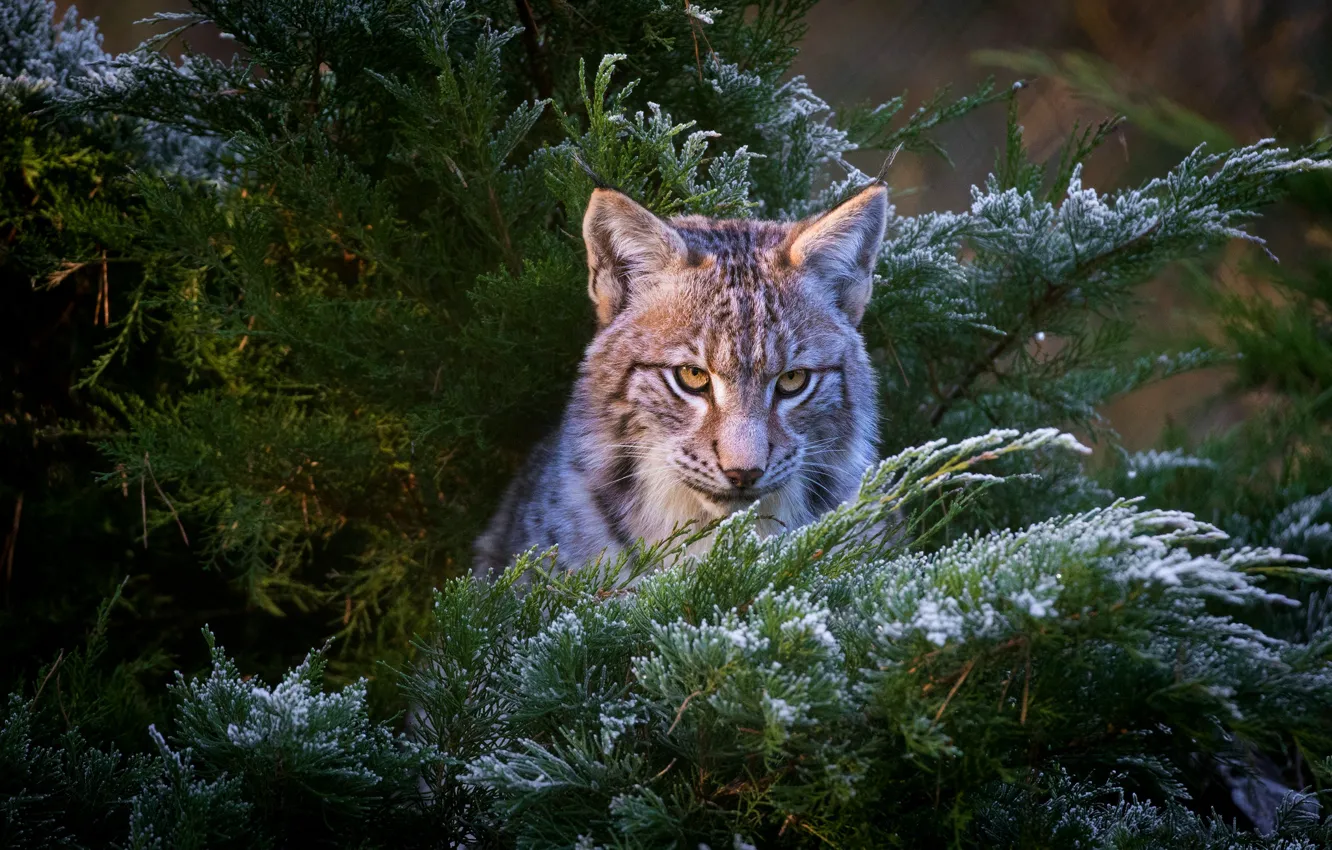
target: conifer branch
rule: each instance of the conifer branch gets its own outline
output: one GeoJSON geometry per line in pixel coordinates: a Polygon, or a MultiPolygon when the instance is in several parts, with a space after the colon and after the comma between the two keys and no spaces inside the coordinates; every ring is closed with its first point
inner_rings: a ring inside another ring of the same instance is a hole
{"type": "Polygon", "coordinates": [[[1284,307],[1228,304],[1218,313],[1242,386],[1281,394],[1278,409],[1216,442],[1121,455],[1084,469],[1069,427],[1098,434],[1097,410],[1147,381],[1217,362],[1207,350],[1137,357],[1123,315],[1135,289],[1165,265],[1230,241],[1288,179],[1332,165],[1325,146],[1289,151],[1268,141],[1215,154],[1196,149],[1165,177],[1107,195],[1084,185],[1081,160],[1117,126],[1113,119],[1076,132],[1051,163],[1030,160],[1012,88],[836,110],[791,70],[810,0],[591,3],[538,20],[543,4],[208,0],[155,19],[177,29],[207,19],[238,42],[240,60],[105,53],[92,25],[44,0],[0,4],[0,150],[24,153],[0,202],[10,212],[0,264],[16,314],[62,317],[14,341],[59,386],[14,398],[0,426],[22,448],[23,536],[43,543],[43,571],[14,581],[0,653],[24,683],[0,709],[0,834],[21,846],[780,846],[1060,846],[1125,841],[1146,847],[1332,845],[1332,826],[1302,794],[1271,801],[1272,835],[1251,831],[1216,788],[1213,767],[1268,753],[1291,788],[1331,776],[1329,537],[1326,305],[1312,282],[1284,307]],[[805,217],[873,180],[851,162],[856,149],[938,151],[935,129],[1001,98],[1009,101],[1008,149],[963,210],[893,218],[862,332],[882,372],[881,441],[894,455],[866,471],[860,495],[807,525],[771,535],[752,511],[582,566],[532,552],[491,582],[467,578],[469,549],[519,458],[559,415],[591,332],[577,222],[594,186],[615,186],[665,215],[805,217]],[[101,658],[110,602],[81,650],[57,651],[46,636],[84,628],[86,602],[129,573],[116,658],[101,658]],[[113,337],[90,357],[65,337],[88,322],[71,287],[30,287],[100,257],[97,334],[113,337]],[[161,696],[150,685],[196,647],[178,636],[206,617],[236,618],[230,657],[205,633],[211,664],[161,696]],[[150,479],[183,534],[194,523],[204,548],[160,547],[149,558],[124,543],[151,531],[145,488],[150,479]],[[332,682],[321,650],[271,682],[261,677],[295,641],[317,645],[332,627],[342,637],[332,682]],[[1061,341],[1024,358],[1023,341],[1048,329],[1061,341]],[[378,717],[406,714],[406,735],[378,717]],[[604,57],[589,78],[578,56],[604,57]],[[111,267],[120,309],[110,324],[111,267]]]}
{"type": "MultiPolygon", "coordinates": [[[[947,412],[958,399],[964,396],[981,376],[994,370],[998,362],[1013,350],[1021,338],[1016,328],[1006,333],[969,366],[958,381],[938,396],[938,402],[929,418],[930,426],[938,426],[947,412]]],[[[1024,323],[1038,322],[1045,314],[1059,304],[1069,287],[1048,282],[1042,294],[1031,306],[1023,318],[1024,323]]]]}
{"type": "Polygon", "coordinates": [[[1125,255],[1149,246],[1160,227],[1159,219],[1141,233],[1121,245],[1079,264],[1065,281],[1045,280],[1045,289],[1015,321],[1012,330],[1006,332],[979,357],[971,363],[958,381],[942,394],[929,418],[930,426],[938,426],[949,409],[966,394],[981,376],[997,369],[997,364],[1026,338],[1019,333],[1024,327],[1038,327],[1047,316],[1062,306],[1068,293],[1091,278],[1095,273],[1109,263],[1125,255]]]}

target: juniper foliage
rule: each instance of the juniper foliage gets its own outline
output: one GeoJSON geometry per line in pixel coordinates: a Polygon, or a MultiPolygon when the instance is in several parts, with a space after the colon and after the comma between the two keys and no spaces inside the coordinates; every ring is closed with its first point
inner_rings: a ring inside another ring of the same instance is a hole
{"type": "MultiPolygon", "coordinates": [[[[5,689],[34,673],[36,666],[74,648],[99,602],[113,594],[126,576],[134,578],[120,597],[123,612],[132,606],[143,625],[117,629],[107,657],[139,658],[138,672],[162,685],[163,653],[196,643],[198,624],[189,612],[210,606],[225,583],[198,572],[196,557],[167,540],[147,550],[137,539],[142,517],[138,486],[131,495],[128,478],[109,489],[95,480],[109,466],[94,442],[125,426],[102,392],[133,394],[150,402],[182,378],[171,362],[156,356],[160,335],[120,321],[142,307],[134,295],[151,271],[118,255],[96,237],[90,222],[115,228],[142,208],[126,176],[135,170],[197,173],[207,162],[176,158],[153,140],[190,137],[120,116],[54,115],[52,104],[106,59],[94,28],[71,8],[56,25],[53,2],[0,3],[0,316],[0,348],[5,366],[0,388],[0,508],[3,512],[0,663],[5,689]],[[103,358],[99,347],[123,334],[136,344],[121,357],[103,358]]],[[[125,723],[110,735],[122,746],[142,747],[142,728],[159,698],[137,695],[115,713],[125,723]]],[[[67,662],[56,673],[50,687],[59,687],[70,669],[67,662]]]]}
{"type": "MultiPolygon", "coordinates": [[[[709,555],[680,564],[673,545],[640,555],[641,583],[627,591],[619,562],[571,574],[529,559],[492,586],[466,578],[447,583],[435,599],[436,630],[407,689],[424,708],[426,734],[447,756],[431,783],[436,796],[467,812],[490,811],[495,827],[524,847],[750,845],[963,846],[1008,833],[1003,846],[1062,846],[1075,835],[1095,846],[1166,846],[1173,834],[1207,841],[1225,827],[1182,813],[1196,787],[1196,761],[1202,753],[1242,760],[1247,749],[1289,734],[1324,742],[1330,730],[1319,704],[1332,686],[1325,658],[1329,623],[1322,623],[1312,646],[1267,636],[1226,613],[1259,603],[1296,604],[1262,588],[1263,575],[1329,576],[1270,550],[1220,548],[1226,535],[1184,513],[1148,510],[1127,501],[1011,531],[965,537],[928,554],[904,550],[870,531],[937,490],[996,481],[975,465],[1052,443],[1086,451],[1070,438],[1048,429],[1019,437],[1013,431],[904,451],[867,474],[860,497],[803,529],[760,540],[751,512],[723,521],[709,555]],[[1015,835],[1009,817],[1048,805],[1064,815],[1024,820],[1015,835]],[[514,584],[526,568],[544,578],[523,596],[514,584]]],[[[1312,842],[1326,831],[1314,815],[1290,830],[1312,842]]]]}
{"type": "Polygon", "coordinates": [[[131,221],[88,223],[123,258],[161,272],[144,281],[105,358],[120,356],[143,328],[159,329],[189,381],[167,400],[106,391],[129,426],[105,442],[109,457],[130,481],[162,484],[147,525],[160,539],[182,523],[201,558],[233,579],[243,602],[277,616],[302,613],[312,641],[339,619],[356,671],[368,657],[393,657],[423,622],[421,601],[440,578],[454,573],[510,470],[559,413],[591,328],[576,222],[596,180],[620,186],[664,213],[777,214],[819,202],[809,192],[832,172],[843,182],[825,187],[823,202],[865,179],[843,156],[862,143],[924,147],[926,131],[993,98],[989,87],[956,100],[936,98],[905,118],[900,98],[844,127],[801,80],[781,81],[800,32],[800,4],[765,4],[747,16],[739,5],[714,15],[715,29],[690,13],[645,2],[640,19],[617,7],[588,18],[559,4],[538,10],[542,43],[523,42],[510,6],[478,4],[300,4],[204,3],[197,10],[234,38],[246,57],[226,64],[194,56],[180,68],[154,52],[118,57],[65,104],[72,110],[106,109],[228,140],[230,184],[202,185],[157,172],[135,178],[143,213],[131,221]],[[541,43],[588,50],[597,69],[558,58],[541,43]],[[631,20],[639,58],[609,52],[622,45],[631,20]],[[693,110],[688,122],[670,117],[678,107],[693,110]],[[695,39],[708,60],[693,63],[695,39]]]}
{"type": "MultiPolygon", "coordinates": [[[[201,3],[197,11],[233,37],[248,58],[225,64],[196,57],[179,68],[153,52],[118,58],[72,102],[80,109],[107,108],[226,139],[238,160],[230,189],[187,187],[166,178],[140,178],[143,218],[98,234],[128,258],[165,270],[139,292],[146,306],[123,323],[162,322],[192,383],[163,404],[116,396],[131,427],[107,448],[129,479],[163,482],[155,523],[169,530],[182,515],[197,522],[200,555],[233,577],[249,602],[273,614],[305,610],[340,619],[353,644],[390,652],[421,622],[413,604],[441,576],[453,573],[509,470],[558,413],[589,330],[576,222],[594,180],[618,186],[663,213],[790,215],[828,202],[868,179],[844,160],[857,146],[928,147],[927,130],[999,96],[988,87],[953,102],[937,96],[902,120],[903,98],[838,120],[801,80],[780,81],[801,28],[788,4],[704,14],[645,4],[641,25],[649,59],[620,58],[622,28],[589,27],[566,44],[606,54],[593,74],[546,49],[579,23],[558,6],[536,21],[540,41],[522,40],[508,6],[259,4],[201,3]],[[688,76],[696,40],[704,47],[688,76]],[[685,108],[697,124],[671,118],[685,108]]],[[[1123,363],[1125,324],[1115,316],[1133,286],[1169,260],[1234,237],[1243,218],[1269,198],[1283,173],[1322,164],[1269,144],[1217,156],[1196,153],[1165,179],[1107,198],[1081,186],[1077,161],[1097,138],[1075,140],[1046,192],[1039,167],[1004,169],[976,195],[971,211],[895,219],[866,329],[883,374],[887,446],[917,444],[937,434],[959,437],[997,426],[1096,425],[1096,404],[1154,378],[1207,361],[1198,351],[1123,363]],[[1030,343],[1036,338],[1069,340],[1055,354],[1030,343]]],[[[1056,499],[1020,499],[989,524],[1023,523],[1061,510],[1080,480],[1068,473],[1056,499]]],[[[1005,162],[1025,162],[1017,132],[1005,162]]]]}
{"type": "Polygon", "coordinates": [[[60,733],[70,707],[49,685],[62,662],[79,668],[66,677],[76,684],[101,684],[90,669],[105,622],[105,608],[89,648],[60,659],[42,673],[36,693],[28,699],[13,693],[0,719],[0,835],[8,847],[261,847],[297,844],[331,846],[436,846],[437,826],[426,816],[417,791],[418,775],[435,758],[429,748],[410,742],[368,717],[364,682],[323,693],[324,655],[315,651],[271,688],[239,672],[206,630],[204,635],[212,656],[212,672],[192,679],[179,674],[171,695],[176,706],[165,719],[175,731],[168,736],[150,724],[145,731],[153,750],[128,756],[114,746],[90,743],[82,729],[99,729],[95,713],[115,706],[115,693],[86,694],[77,717],[85,726],[60,733]]]}
{"type": "MultiPolygon", "coordinates": [[[[1281,585],[1328,578],[1271,548],[1226,547],[1220,530],[1183,513],[1126,502],[1081,470],[1079,445],[1050,424],[1114,444],[1096,411],[1109,398],[1216,358],[1200,348],[1137,357],[1128,345],[1133,288],[1168,264],[1247,235],[1242,225],[1296,173],[1328,168],[1327,152],[1262,143],[1217,153],[1196,149],[1165,177],[1107,195],[1083,186],[1080,165],[1114,124],[1075,134],[1055,162],[1031,162],[1015,118],[1021,85],[835,114],[801,79],[787,79],[808,2],[570,4],[394,0],[195,0],[194,12],[158,15],[163,37],[124,57],[102,57],[93,31],[45,3],[7,0],[4,107],[16,117],[5,164],[64,162],[72,186],[106,183],[102,201],[70,190],[45,206],[8,194],[6,272],[25,284],[67,261],[125,269],[96,355],[80,350],[79,392],[95,394],[102,476],[119,506],[107,533],[142,535],[152,553],[213,568],[188,590],[150,571],[136,589],[177,632],[190,618],[189,594],[205,593],[237,663],[208,641],[207,673],[182,673],[152,731],[113,751],[104,712],[64,717],[36,670],[6,711],[0,745],[6,835],[18,842],[155,846],[292,844],[523,846],[788,845],[1125,846],[1315,845],[1328,837],[1315,794],[1328,780],[1329,623],[1318,608],[1298,635],[1255,625],[1253,610],[1292,606],[1281,585]],[[709,555],[680,558],[684,537],[570,573],[549,554],[531,553],[494,586],[463,578],[466,547],[530,443],[555,421],[591,330],[578,221],[593,185],[617,185],[662,214],[802,216],[868,182],[846,159],[857,148],[938,152],[929,131],[995,101],[1008,103],[1008,144],[966,211],[892,218],[864,331],[882,380],[887,462],[868,473],[861,497],[804,528],[759,540],[747,513],[720,524],[709,555]],[[1272,834],[1242,833],[1208,810],[1215,765],[1241,771],[1259,750],[1298,746],[1313,797],[1290,797],[1272,834]],[[236,41],[236,59],[168,58],[157,49],[205,19],[236,41]],[[281,660],[337,631],[343,640],[287,673],[281,660]],[[379,716],[410,705],[409,737],[379,716]],[[97,777],[102,793],[82,795],[75,777],[97,777]],[[523,569],[541,574],[524,595],[514,589],[523,569]],[[49,815],[63,806],[80,814],[63,825],[49,815]]],[[[86,662],[65,681],[92,694],[106,667],[86,662]]],[[[127,570],[102,558],[100,581],[127,570]]]]}
{"type": "MultiPolygon", "coordinates": [[[[1167,430],[1160,446],[1135,454],[1120,453],[1101,476],[1116,493],[1140,496],[1153,505],[1181,507],[1208,518],[1237,539],[1251,545],[1278,547],[1324,567],[1332,566],[1332,543],[1328,522],[1332,517],[1332,493],[1326,489],[1332,470],[1332,432],[1329,428],[1332,350],[1328,319],[1332,288],[1325,238],[1332,215],[1332,182],[1324,170],[1295,176],[1290,182],[1291,199],[1281,221],[1268,226],[1303,233],[1301,264],[1287,269],[1261,250],[1231,253],[1229,266],[1240,273],[1222,281],[1215,257],[1201,257],[1184,266],[1185,292],[1195,300],[1201,317],[1190,331],[1229,371],[1229,380],[1203,408],[1247,402],[1250,414],[1237,424],[1196,435],[1181,424],[1167,430]]],[[[1016,70],[1048,75],[1098,103],[1124,111],[1148,137],[1185,151],[1204,141],[1224,149],[1237,145],[1225,130],[1155,92],[1132,88],[1106,63],[1076,52],[1052,58],[1036,52],[985,52],[979,59],[1016,70]]],[[[1327,603],[1325,588],[1316,584],[1287,588],[1295,597],[1308,597],[1309,609],[1294,616],[1275,610],[1265,627],[1295,637],[1307,634],[1327,603]]],[[[1277,113],[1272,119],[1299,125],[1298,115],[1277,113]]]]}
{"type": "MultiPolygon", "coordinates": [[[[1331,353],[1327,321],[1331,277],[1326,257],[1314,256],[1299,271],[1287,271],[1264,259],[1249,259],[1242,264],[1256,283],[1230,291],[1214,285],[1206,266],[1195,270],[1191,278],[1202,302],[1216,319],[1221,343],[1233,373],[1216,402],[1257,397],[1264,403],[1245,422],[1198,439],[1179,427],[1168,432],[1161,448],[1126,456],[1112,471],[1110,482],[1119,492],[1139,494],[1158,504],[1175,503],[1209,517],[1238,538],[1256,545],[1274,545],[1324,566],[1332,564],[1332,492],[1326,488],[1332,468],[1332,443],[1329,436],[1329,399],[1332,393],[1327,367],[1331,353]]],[[[1303,184],[1316,222],[1326,220],[1332,183],[1317,177],[1303,184]]]]}

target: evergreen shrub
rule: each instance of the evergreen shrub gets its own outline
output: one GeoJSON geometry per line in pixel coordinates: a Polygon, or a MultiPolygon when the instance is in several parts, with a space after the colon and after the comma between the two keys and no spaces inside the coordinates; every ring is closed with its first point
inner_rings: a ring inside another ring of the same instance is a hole
{"type": "Polygon", "coordinates": [[[1329,574],[1275,548],[1231,544],[1215,524],[1118,497],[1115,483],[1083,472],[1081,439],[1106,449],[1116,440],[1096,411],[1112,397],[1224,356],[1202,346],[1141,356],[1130,347],[1135,288],[1166,266],[1229,243],[1294,174],[1329,168],[1326,146],[1195,149],[1165,176],[1107,195],[1083,185],[1082,166],[1118,119],[1075,133],[1053,163],[1031,162],[1015,115],[1021,84],[835,112],[790,70],[811,2],[500,2],[496,0],[195,0],[192,12],[158,14],[163,32],[130,55],[105,56],[91,26],[41,0],[0,0],[0,100],[5,111],[4,279],[6,304],[66,297],[99,350],[67,349],[58,365],[77,387],[61,432],[13,415],[5,445],[43,435],[100,452],[64,469],[38,455],[24,472],[41,515],[97,523],[116,550],[60,561],[76,547],[54,535],[21,566],[48,559],[72,584],[39,592],[47,608],[7,616],[20,636],[28,623],[70,624],[69,600],[116,588],[83,648],[23,661],[0,727],[0,836],[16,846],[876,846],[1316,847],[1330,839],[1322,792],[1332,774],[1332,619],[1314,607],[1297,634],[1263,625],[1329,574]],[[989,104],[1008,108],[1007,143],[965,210],[892,217],[864,330],[881,382],[885,462],[867,472],[859,497],[807,527],[760,540],[748,512],[721,522],[708,555],[680,558],[690,534],[589,566],[531,552],[494,585],[466,579],[466,550],[528,446],[555,422],[592,327],[578,222],[594,185],[615,185],[661,214],[792,217],[817,211],[873,179],[846,161],[853,149],[942,153],[930,132],[989,104]],[[1267,752],[1299,753],[1270,821],[1238,820],[1228,791],[1267,752]],[[207,21],[236,42],[235,60],[162,53],[184,30],[207,21]],[[85,301],[120,269],[90,333],[85,301]],[[216,631],[186,643],[206,594],[216,631]],[[164,700],[151,678],[171,664],[183,668],[164,700]],[[280,673],[332,633],[338,640],[280,673]]]}

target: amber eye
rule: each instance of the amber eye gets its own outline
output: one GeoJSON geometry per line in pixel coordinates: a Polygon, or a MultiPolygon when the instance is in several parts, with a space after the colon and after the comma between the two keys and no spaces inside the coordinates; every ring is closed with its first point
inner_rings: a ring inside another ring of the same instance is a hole
{"type": "Polygon", "coordinates": [[[707,371],[696,366],[686,365],[677,367],[674,373],[677,381],[682,388],[691,393],[704,393],[710,385],[710,376],[707,371]]]}
{"type": "Polygon", "coordinates": [[[786,371],[779,376],[776,385],[777,395],[784,397],[793,396],[803,390],[808,381],[809,374],[807,370],[801,369],[786,371]]]}

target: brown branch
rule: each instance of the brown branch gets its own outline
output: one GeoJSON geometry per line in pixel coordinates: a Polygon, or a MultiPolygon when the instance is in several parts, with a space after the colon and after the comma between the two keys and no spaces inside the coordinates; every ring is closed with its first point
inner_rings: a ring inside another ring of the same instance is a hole
{"type": "Polygon", "coordinates": [[[11,532],[6,537],[3,553],[3,558],[5,565],[5,581],[6,593],[11,582],[17,537],[19,532],[21,516],[24,500],[24,493],[20,492],[17,498],[14,510],[11,532]]]}
{"type": "Polygon", "coordinates": [[[1097,256],[1076,268],[1064,283],[1047,282],[1046,290],[1024,315],[1019,316],[1014,330],[992,345],[981,358],[974,362],[960,380],[941,396],[938,404],[930,417],[930,426],[937,426],[947,412],[959,398],[966,394],[981,375],[993,369],[996,362],[1011,351],[1024,337],[1019,335],[1024,325],[1038,323],[1049,310],[1058,305],[1066,293],[1073,288],[1072,282],[1085,280],[1117,256],[1139,247],[1151,237],[1160,227],[1159,220],[1149,228],[1118,247],[1097,256]]]}
{"type": "Polygon", "coordinates": [[[886,337],[885,340],[889,350],[903,378],[906,388],[910,389],[910,380],[906,373],[903,365],[897,353],[890,337],[886,337]]]}
{"type": "Polygon", "coordinates": [[[64,703],[60,677],[56,677],[56,690],[57,704],[60,710],[62,718],[64,719],[67,727],[72,725],[69,716],[68,712],[64,703]]]}
{"type": "Polygon", "coordinates": [[[322,58],[322,50],[316,47],[316,58],[313,69],[309,102],[309,113],[312,118],[318,118],[320,106],[319,102],[322,92],[322,81],[323,71],[326,66],[322,58]]]}
{"type": "Polygon", "coordinates": [[[553,83],[548,64],[541,42],[540,33],[528,0],[515,0],[516,9],[523,28],[522,39],[529,59],[530,71],[540,99],[549,99],[553,93],[553,83]]]}
{"type": "Polygon", "coordinates": [[[182,522],[173,505],[160,486],[153,473],[151,467],[148,454],[145,453],[144,460],[146,469],[154,484],[155,488],[159,495],[167,505],[170,510],[187,547],[189,546],[189,540],[182,522]]]}
{"type": "MultiPolygon", "coordinates": [[[[102,254],[100,288],[99,291],[99,303],[101,304],[103,312],[103,325],[109,328],[110,322],[109,267],[108,269],[107,251],[103,250],[102,254]]],[[[94,317],[94,326],[97,322],[96,314],[94,317]]]]}
{"type": "Polygon", "coordinates": [[[686,697],[678,709],[673,722],[665,734],[670,735],[679,723],[685,710],[694,697],[701,695],[702,692],[696,690],[686,697]]]}
{"type": "Polygon", "coordinates": [[[61,283],[71,275],[88,266],[91,263],[76,262],[71,261],[62,263],[59,269],[49,274],[46,279],[45,284],[46,288],[53,288],[61,283]]]}
{"type": "Polygon", "coordinates": [[[677,759],[673,758],[663,769],[653,776],[651,781],[660,778],[676,764],[677,759]]]}
{"type": "MultiPolygon", "coordinates": [[[[714,50],[700,20],[690,15],[690,26],[699,81],[702,82],[702,69],[698,38],[702,38],[711,59],[715,65],[719,64],[714,50]]],[[[685,0],[685,10],[688,15],[692,7],[690,0],[685,0]]]]}
{"type": "Polygon", "coordinates": [[[1022,704],[1020,716],[1020,725],[1025,726],[1028,712],[1030,683],[1032,674],[1031,656],[1030,644],[1026,644],[1025,663],[1025,673],[1022,704]]]}
{"type": "MultiPolygon", "coordinates": [[[[960,397],[964,395],[981,375],[993,368],[994,364],[1014,347],[1020,338],[1016,329],[993,344],[982,357],[975,361],[959,381],[944,393],[930,418],[930,426],[938,426],[945,414],[960,397]]],[[[1043,313],[1057,302],[1067,287],[1048,283],[1046,290],[1027,315],[1019,318],[1018,328],[1028,322],[1037,321],[1043,313]]]]}
{"type": "Polygon", "coordinates": [[[140,475],[140,484],[141,508],[143,526],[143,545],[146,550],[148,547],[148,529],[146,507],[146,485],[145,476],[140,475]]]}
{"type": "Polygon", "coordinates": [[[943,703],[938,710],[932,722],[932,725],[938,723],[952,699],[966,680],[976,663],[976,659],[970,659],[964,666],[961,674],[948,693],[943,703]]]}
{"type": "Polygon", "coordinates": [[[996,708],[996,712],[1000,712],[1002,711],[1005,699],[1014,676],[1015,671],[1011,669],[1008,676],[1004,681],[996,708]]]}
{"type": "Polygon", "coordinates": [[[508,230],[501,211],[498,198],[492,184],[487,186],[490,213],[499,236],[504,255],[505,262],[511,274],[516,277],[522,272],[521,262],[513,247],[508,230]]]}
{"type": "MultiPolygon", "coordinates": [[[[702,70],[698,39],[698,22],[691,18],[690,23],[691,35],[692,37],[698,77],[699,81],[702,82],[702,70]]],[[[690,0],[685,0],[685,7],[687,13],[691,6],[690,0]]]]}
{"type": "Polygon", "coordinates": [[[38,700],[47,683],[56,672],[63,661],[64,656],[63,648],[58,651],[58,656],[37,689],[31,702],[29,703],[30,707],[35,707],[38,700]]]}
{"type": "Polygon", "coordinates": [[[99,285],[97,289],[97,299],[94,308],[94,327],[99,323],[103,308],[103,301],[106,291],[105,287],[99,285]]]}

